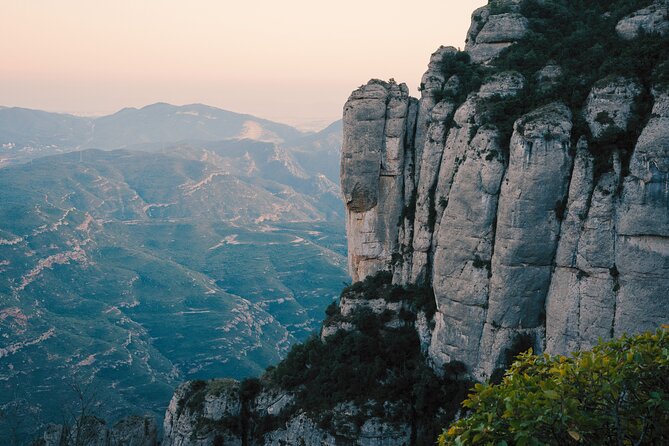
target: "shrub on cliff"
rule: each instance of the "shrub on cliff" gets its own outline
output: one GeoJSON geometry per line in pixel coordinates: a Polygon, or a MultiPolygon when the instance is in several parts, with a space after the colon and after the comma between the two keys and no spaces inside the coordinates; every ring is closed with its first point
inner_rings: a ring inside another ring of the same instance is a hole
{"type": "Polygon", "coordinates": [[[472,413],[455,423],[439,437],[439,445],[568,445],[572,444],[613,445],[669,444],[669,327],[654,332],[598,344],[592,351],[574,353],[572,357],[522,354],[507,372],[500,385],[478,384],[462,405],[472,413]]]}
{"type": "MultiPolygon", "coordinates": [[[[304,410],[323,430],[332,428],[334,410],[338,405],[352,403],[361,410],[359,416],[353,417],[359,428],[368,418],[381,417],[388,421],[411,424],[414,429],[415,444],[432,444],[444,424],[453,419],[471,383],[463,380],[461,367],[454,363],[445,368],[443,378],[438,376],[427,364],[416,330],[412,325],[386,326],[390,319],[398,317],[407,322],[413,321],[417,315],[413,311],[401,310],[398,314],[388,309],[378,314],[367,308],[358,308],[344,318],[336,304],[327,309],[328,321],[345,320],[354,327],[349,331],[340,330],[324,339],[315,336],[293,347],[284,360],[268,371],[264,378],[295,394],[295,404],[291,410],[304,410]]],[[[436,306],[431,289],[420,287],[400,287],[392,285],[390,273],[383,272],[345,288],[341,299],[383,299],[388,302],[407,301],[414,310],[434,313],[436,306]]],[[[276,423],[258,429],[262,432],[276,427],[276,423]]]]}

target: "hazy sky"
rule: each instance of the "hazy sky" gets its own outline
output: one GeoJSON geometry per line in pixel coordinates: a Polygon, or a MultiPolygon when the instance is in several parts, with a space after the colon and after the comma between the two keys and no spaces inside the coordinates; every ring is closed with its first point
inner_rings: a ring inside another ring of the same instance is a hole
{"type": "Polygon", "coordinates": [[[273,0],[0,0],[0,105],[25,107],[82,114],[107,114],[126,106],[138,107],[160,101],[181,104],[198,102],[290,123],[337,120],[350,91],[373,77],[406,82],[414,95],[431,53],[440,45],[463,46],[472,10],[488,2],[484,0],[430,0],[413,2],[405,0],[273,0]]]}

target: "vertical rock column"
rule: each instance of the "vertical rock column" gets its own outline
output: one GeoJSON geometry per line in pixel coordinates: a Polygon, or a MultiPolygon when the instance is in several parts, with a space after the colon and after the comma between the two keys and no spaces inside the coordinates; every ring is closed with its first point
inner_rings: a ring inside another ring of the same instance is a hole
{"type": "MultiPolygon", "coordinates": [[[[427,70],[421,80],[421,97],[415,108],[416,117],[410,117],[409,122],[416,122],[407,133],[407,147],[412,147],[413,151],[407,154],[404,179],[405,201],[406,210],[399,236],[400,244],[401,264],[396,265],[395,284],[405,285],[419,281],[412,273],[413,257],[416,250],[414,244],[416,231],[425,231],[424,227],[415,227],[415,214],[423,212],[425,203],[419,204],[418,201],[427,196],[425,188],[429,183],[430,192],[434,187],[432,178],[437,175],[445,137],[454,106],[447,103],[439,103],[439,97],[444,90],[456,90],[460,81],[454,76],[447,80],[442,69],[442,63],[447,56],[457,52],[457,48],[441,46],[431,55],[427,70]]],[[[429,246],[424,244],[418,248],[418,257],[423,257],[429,246]]],[[[419,263],[425,264],[427,260],[419,260],[419,263]]],[[[425,280],[425,273],[420,277],[425,280]]]]}
{"type": "Polygon", "coordinates": [[[438,366],[454,361],[462,362],[472,368],[478,361],[478,351],[488,302],[490,266],[494,233],[494,224],[501,181],[505,170],[504,160],[499,144],[499,135],[497,129],[481,127],[470,143],[455,173],[449,201],[435,236],[436,244],[432,282],[437,303],[436,324],[432,336],[429,352],[434,364],[438,366]]]}
{"type": "Polygon", "coordinates": [[[622,167],[620,151],[631,151],[634,147],[621,147],[618,136],[626,132],[633,114],[633,108],[643,89],[632,79],[610,77],[597,83],[590,92],[584,111],[584,117],[589,126],[594,145],[600,143],[603,138],[607,141],[607,150],[599,154],[600,172],[596,172],[594,159],[584,138],[579,141],[575,165],[555,263],[555,268],[546,304],[546,352],[553,354],[564,354],[593,347],[599,340],[612,338],[619,277],[615,256],[616,232],[616,214],[622,177],[622,167]],[[603,165],[610,165],[609,171],[601,172],[603,165]]]}
{"type": "Polygon", "coordinates": [[[572,158],[570,154],[571,112],[563,104],[551,104],[524,116],[515,123],[510,145],[509,166],[502,183],[498,208],[496,232],[491,270],[490,296],[480,350],[479,368],[474,375],[480,378],[490,377],[499,367],[504,367],[511,356],[530,347],[542,350],[545,315],[544,305],[550,282],[553,260],[560,232],[559,205],[566,197],[572,168],[572,158]]]}
{"type": "Polygon", "coordinates": [[[430,114],[430,122],[422,151],[421,168],[421,174],[418,180],[414,218],[414,231],[412,243],[413,253],[409,282],[424,284],[429,281],[429,257],[432,246],[432,240],[435,224],[435,190],[440,170],[445,142],[451,126],[451,119],[456,105],[449,101],[442,101],[433,108],[430,114]]]}
{"type": "MultiPolygon", "coordinates": [[[[489,299],[491,260],[500,187],[506,164],[498,130],[492,125],[482,125],[479,110],[491,98],[516,96],[523,88],[525,79],[518,73],[510,71],[492,76],[477,93],[471,95],[456,111],[437,171],[439,175],[432,206],[433,233],[426,233],[433,255],[431,278],[436,300],[437,310],[429,351],[433,363],[438,366],[454,361],[463,362],[470,371],[476,368],[479,360],[479,347],[489,299]]],[[[425,213],[420,213],[416,211],[416,235],[420,235],[418,229],[424,222],[425,213]]],[[[420,239],[414,238],[414,246],[420,246],[420,239]]],[[[419,261],[414,261],[414,271],[418,271],[419,261]]]]}
{"type": "Polygon", "coordinates": [[[344,121],[341,172],[341,185],[347,212],[347,222],[349,271],[354,282],[383,270],[391,270],[393,255],[398,253],[398,238],[400,222],[405,205],[404,196],[405,135],[408,127],[407,117],[416,113],[409,110],[416,105],[410,98],[406,85],[373,80],[352,93],[344,107],[344,121]]]}
{"type": "Polygon", "coordinates": [[[669,295],[669,91],[665,89],[654,92],[655,100],[650,119],[640,135],[630,162],[629,174],[625,179],[623,192],[617,215],[617,236],[615,246],[615,256],[617,271],[617,292],[613,335],[657,329],[660,325],[669,323],[669,307],[666,300],[669,295]]]}

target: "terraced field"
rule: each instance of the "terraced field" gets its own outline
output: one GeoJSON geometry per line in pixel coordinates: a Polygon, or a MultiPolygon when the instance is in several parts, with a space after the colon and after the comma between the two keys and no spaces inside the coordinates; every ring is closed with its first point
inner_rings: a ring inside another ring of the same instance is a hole
{"type": "Polygon", "coordinates": [[[161,416],[176,384],[186,379],[220,376],[242,377],[257,374],[276,360],[295,342],[317,329],[324,310],[348,279],[345,269],[345,238],[335,185],[315,174],[289,174],[292,158],[274,164],[272,169],[259,163],[268,157],[266,146],[244,153],[258,168],[280,174],[280,166],[287,167],[281,180],[263,175],[241,175],[243,160],[209,148],[174,149],[161,153],[92,150],[36,159],[32,163],[7,167],[0,174],[0,404],[29,420],[21,430],[49,421],[58,421],[73,403],[73,384],[86,384],[100,416],[109,420],[130,413],[151,413],[161,416]]]}

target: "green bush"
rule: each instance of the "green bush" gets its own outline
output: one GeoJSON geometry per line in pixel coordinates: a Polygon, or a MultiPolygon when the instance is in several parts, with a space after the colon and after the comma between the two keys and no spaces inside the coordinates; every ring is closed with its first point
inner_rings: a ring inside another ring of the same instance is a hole
{"type": "MultiPolygon", "coordinates": [[[[339,403],[354,402],[358,407],[394,421],[411,423],[417,426],[416,444],[431,444],[443,425],[452,420],[470,385],[458,371],[447,373],[442,379],[430,369],[422,352],[416,331],[411,324],[397,328],[387,328],[384,323],[397,316],[409,323],[415,319],[415,312],[403,310],[397,314],[388,310],[378,315],[366,308],[360,308],[346,319],[356,328],[351,331],[341,330],[323,340],[314,336],[302,344],[295,345],[284,360],[262,378],[295,393],[296,398],[293,408],[307,411],[324,428],[329,426],[332,409],[339,403]],[[387,411],[386,402],[402,409],[387,411]]],[[[378,292],[392,298],[403,299],[428,312],[434,312],[434,295],[429,288],[416,287],[406,288],[389,286],[386,275],[381,275],[353,285],[343,292],[342,296],[351,292],[371,298],[378,292]]],[[[363,422],[367,416],[362,411],[358,421],[363,422]]],[[[332,309],[333,318],[341,316],[332,309]]]]}
{"type": "Polygon", "coordinates": [[[447,80],[452,76],[457,76],[460,84],[456,90],[444,90],[437,94],[435,98],[437,102],[448,99],[456,103],[464,102],[467,96],[470,92],[478,90],[482,82],[483,76],[485,72],[483,68],[476,64],[471,63],[470,57],[468,53],[463,51],[459,51],[454,53],[446,54],[442,60],[440,68],[447,80]]]}
{"type": "Polygon", "coordinates": [[[666,327],[653,333],[647,333],[599,344],[592,351],[575,353],[570,357],[561,356],[533,355],[531,351],[520,355],[508,371],[499,385],[477,384],[463,405],[471,413],[454,424],[439,437],[439,446],[462,445],[600,445],[669,445],[669,332],[666,327]]]}

